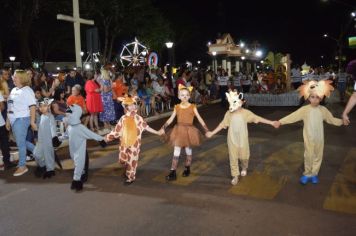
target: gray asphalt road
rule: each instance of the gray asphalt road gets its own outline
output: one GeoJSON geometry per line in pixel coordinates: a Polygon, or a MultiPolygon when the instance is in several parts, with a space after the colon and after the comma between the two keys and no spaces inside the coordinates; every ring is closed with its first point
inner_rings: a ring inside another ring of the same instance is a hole
{"type": "MultiPolygon", "coordinates": [[[[194,149],[193,174],[187,178],[181,178],[181,168],[176,183],[166,183],[163,178],[168,172],[172,154],[171,148],[161,142],[157,136],[145,135],[136,181],[132,186],[123,186],[121,177],[122,169],[115,163],[117,159],[116,147],[112,145],[103,150],[94,143],[90,143],[91,169],[89,181],[82,193],[74,193],[69,188],[72,172],[65,149],[60,152],[60,156],[67,170],[58,171],[54,179],[46,180],[34,178],[32,166],[30,172],[20,177],[12,177],[12,171],[0,172],[0,235],[292,235],[356,235],[356,135],[356,113],[352,112],[352,125],[348,127],[339,127],[325,126],[326,144],[323,163],[320,173],[320,184],[303,186],[299,185],[298,180],[302,172],[303,162],[302,127],[300,123],[282,127],[278,131],[266,125],[249,125],[251,157],[248,175],[235,188],[230,185],[229,169],[226,145],[226,130],[210,140],[205,140],[203,145],[194,149]]],[[[211,130],[221,121],[226,110],[217,104],[198,109],[211,130]]],[[[278,119],[298,108],[293,107],[281,108],[275,107],[267,108],[249,107],[253,112],[270,119],[278,119]]],[[[336,103],[328,105],[335,116],[340,116],[343,106],[336,103]]],[[[165,120],[158,120],[150,123],[153,128],[159,128],[165,120]]],[[[179,165],[183,165],[183,157],[179,165]]]]}

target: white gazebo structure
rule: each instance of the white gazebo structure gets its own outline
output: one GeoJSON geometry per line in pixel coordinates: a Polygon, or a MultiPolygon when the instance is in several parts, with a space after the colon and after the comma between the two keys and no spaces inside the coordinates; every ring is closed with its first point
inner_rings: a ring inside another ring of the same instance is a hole
{"type": "Polygon", "coordinates": [[[233,72],[245,71],[247,72],[256,71],[257,63],[260,62],[262,55],[262,51],[257,47],[259,47],[258,43],[255,43],[248,45],[242,42],[236,45],[230,34],[226,33],[220,39],[216,39],[216,43],[211,44],[210,42],[208,45],[208,54],[212,56],[212,67],[213,71],[217,72],[217,68],[221,68],[228,72],[229,76],[233,72]]]}

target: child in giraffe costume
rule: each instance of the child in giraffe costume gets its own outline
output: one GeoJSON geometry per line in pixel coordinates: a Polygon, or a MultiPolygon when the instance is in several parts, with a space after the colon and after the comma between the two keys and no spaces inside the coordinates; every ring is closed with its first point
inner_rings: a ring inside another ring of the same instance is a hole
{"type": "Polygon", "coordinates": [[[242,167],[241,176],[246,176],[250,154],[248,135],[247,123],[262,123],[269,124],[273,126],[276,122],[268,120],[256,115],[250,111],[246,109],[242,108],[244,102],[243,98],[243,94],[235,91],[230,91],[226,94],[229,104],[229,111],[227,111],[222,122],[211,132],[207,132],[206,136],[210,138],[221,130],[229,127],[228,131],[227,140],[229,154],[231,174],[232,177],[231,184],[235,186],[238,182],[240,173],[239,168],[239,160],[242,167]]]}
{"type": "Polygon", "coordinates": [[[324,132],[323,121],[336,126],[340,126],[343,124],[343,120],[334,117],[326,107],[319,105],[325,95],[328,97],[333,89],[331,85],[332,81],[323,80],[318,82],[311,80],[312,81],[307,81],[301,86],[299,88],[300,95],[310,102],[310,104],[302,107],[289,115],[279,120],[279,122],[276,127],[277,128],[282,125],[293,123],[303,120],[304,124],[303,130],[304,146],[305,149],[304,154],[304,172],[300,179],[300,183],[304,185],[310,181],[314,184],[319,183],[318,174],[322,161],[324,145],[324,132]]]}
{"type": "Polygon", "coordinates": [[[164,134],[149,127],[146,122],[142,117],[137,114],[137,108],[135,99],[127,96],[122,99],[122,105],[124,105],[126,112],[120,119],[117,124],[115,128],[106,137],[107,141],[111,141],[118,138],[120,139],[119,154],[119,161],[125,168],[125,175],[124,173],[126,179],[124,183],[128,185],[134,182],[136,177],[136,171],[140,150],[141,144],[141,140],[142,132],[145,130],[151,133],[159,135],[164,134]]]}

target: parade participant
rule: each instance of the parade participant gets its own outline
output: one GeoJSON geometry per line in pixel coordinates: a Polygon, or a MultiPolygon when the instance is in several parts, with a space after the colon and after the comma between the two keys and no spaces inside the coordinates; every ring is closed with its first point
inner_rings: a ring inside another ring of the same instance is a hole
{"type": "Polygon", "coordinates": [[[149,127],[142,117],[137,114],[137,110],[136,101],[131,97],[127,96],[122,99],[122,103],[125,107],[126,112],[120,119],[115,127],[106,137],[106,141],[111,141],[118,138],[120,139],[119,154],[119,162],[125,167],[125,171],[124,175],[125,179],[125,184],[128,185],[134,182],[136,178],[136,171],[140,150],[141,144],[141,140],[142,132],[145,130],[151,133],[159,135],[164,134],[149,127]]]}
{"type": "Polygon", "coordinates": [[[340,126],[344,123],[342,120],[334,117],[328,109],[320,104],[324,96],[329,97],[333,87],[330,85],[333,81],[326,80],[316,81],[312,80],[308,82],[305,82],[298,90],[300,91],[300,95],[310,102],[310,104],[302,107],[284,118],[280,119],[276,127],[277,129],[280,125],[291,124],[303,120],[304,124],[303,133],[305,151],[304,152],[304,172],[300,179],[300,183],[304,185],[310,181],[314,184],[319,183],[318,175],[322,161],[324,145],[324,132],[323,121],[336,126],[340,126]]]}
{"type": "Polygon", "coordinates": [[[35,149],[34,150],[34,155],[36,162],[38,166],[35,172],[36,177],[50,178],[55,175],[55,170],[54,172],[55,164],[55,157],[54,146],[59,146],[60,143],[56,134],[56,125],[55,120],[53,116],[50,112],[50,105],[54,99],[42,98],[38,102],[38,108],[41,114],[40,120],[38,128],[38,137],[35,149]]]}
{"type": "Polygon", "coordinates": [[[197,109],[194,104],[189,103],[190,93],[193,88],[179,85],[178,90],[178,95],[181,103],[176,105],[172,114],[162,127],[163,132],[173,121],[177,115],[177,123],[174,127],[172,131],[168,134],[170,143],[174,146],[174,151],[173,156],[172,163],[169,175],[166,176],[166,180],[171,181],[176,179],[176,171],[178,164],[180,154],[183,147],[185,148],[186,156],[185,165],[185,169],[183,173],[183,177],[186,177],[190,175],[190,168],[192,160],[192,146],[199,146],[201,142],[200,132],[192,123],[195,116],[206,132],[209,131],[205,123],[199,114],[197,109]]]}
{"type": "Polygon", "coordinates": [[[239,168],[239,161],[242,167],[241,176],[246,176],[247,172],[250,155],[247,124],[250,123],[263,123],[273,125],[273,122],[256,115],[247,109],[241,108],[244,103],[243,94],[236,91],[230,91],[226,94],[229,104],[229,111],[226,112],[223,121],[211,132],[207,132],[206,136],[209,138],[211,137],[223,129],[229,128],[228,131],[227,140],[229,153],[230,167],[232,179],[230,183],[235,186],[238,182],[240,173],[239,168]]]}
{"type": "Polygon", "coordinates": [[[67,130],[68,135],[69,139],[69,147],[70,155],[74,162],[75,169],[74,170],[73,180],[71,185],[71,189],[78,191],[83,190],[83,183],[87,181],[88,175],[88,165],[89,159],[86,148],[87,140],[90,139],[100,141],[100,146],[105,147],[106,145],[106,141],[105,143],[104,138],[91,131],[81,124],[80,118],[82,114],[82,110],[80,106],[75,104],[68,107],[66,113],[66,117],[68,125],[67,130]]]}

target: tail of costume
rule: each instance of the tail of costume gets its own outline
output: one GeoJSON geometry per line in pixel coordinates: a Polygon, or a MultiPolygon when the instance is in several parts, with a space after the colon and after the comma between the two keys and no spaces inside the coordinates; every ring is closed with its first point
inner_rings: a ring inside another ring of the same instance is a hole
{"type": "Polygon", "coordinates": [[[85,163],[85,164],[82,176],[81,175],[81,180],[83,183],[87,181],[88,179],[89,163],[89,156],[87,151],[86,150],[85,163]]]}
{"type": "Polygon", "coordinates": [[[63,167],[60,160],[57,155],[55,151],[54,153],[55,161],[60,168],[62,171],[63,169],[63,167]]]}

